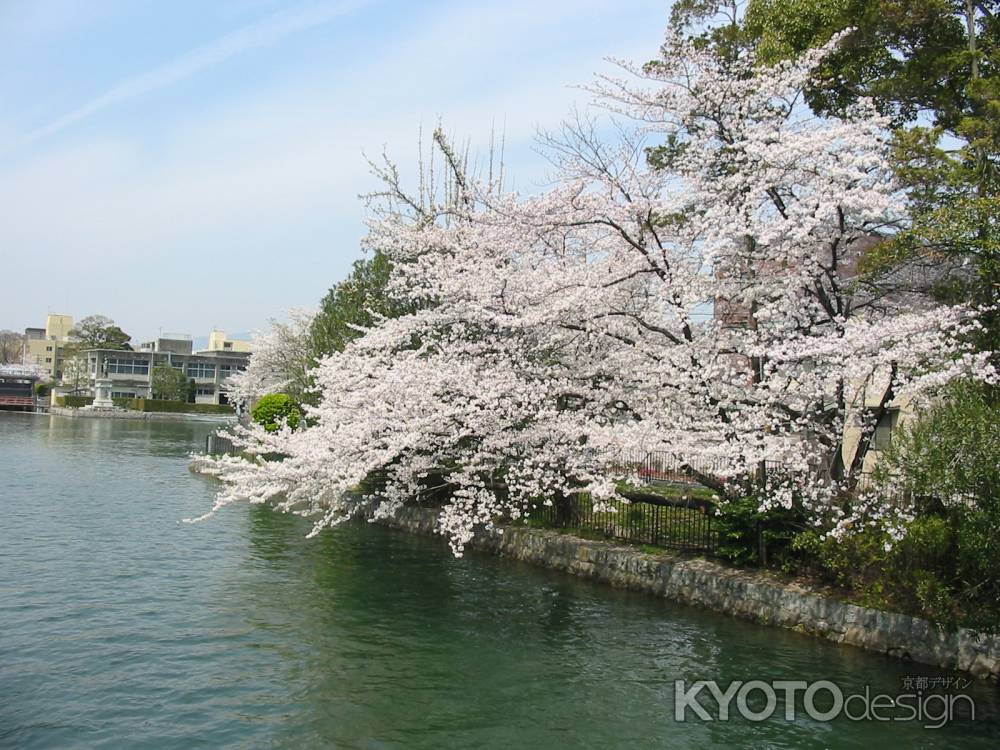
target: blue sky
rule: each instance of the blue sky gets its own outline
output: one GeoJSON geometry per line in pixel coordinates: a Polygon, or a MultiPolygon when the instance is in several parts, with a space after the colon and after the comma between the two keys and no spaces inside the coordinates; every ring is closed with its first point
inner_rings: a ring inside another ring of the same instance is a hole
{"type": "Polygon", "coordinates": [[[557,125],[575,103],[586,105],[587,95],[572,87],[607,69],[606,55],[646,60],[656,52],[669,10],[666,2],[583,0],[427,2],[383,0],[229,1],[0,0],[0,253],[6,278],[0,286],[0,329],[42,325],[46,312],[110,315],[138,340],[161,330],[201,334],[213,327],[246,332],[292,306],[313,306],[359,255],[365,215],[357,196],[373,187],[363,155],[378,156],[385,146],[406,174],[414,174],[418,129],[429,132],[440,119],[447,130],[485,150],[493,123],[506,132],[506,165],[517,189],[529,193],[542,186],[547,166],[532,148],[535,130],[557,125]]]}

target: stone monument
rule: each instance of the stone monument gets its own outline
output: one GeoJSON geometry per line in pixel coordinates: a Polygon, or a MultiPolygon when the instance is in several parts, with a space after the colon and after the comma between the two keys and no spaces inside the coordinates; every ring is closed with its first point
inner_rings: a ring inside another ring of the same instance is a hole
{"type": "Polygon", "coordinates": [[[95,376],[94,385],[94,399],[89,408],[96,410],[113,410],[116,408],[112,400],[112,391],[113,381],[108,376],[108,360],[105,358],[95,376]]]}

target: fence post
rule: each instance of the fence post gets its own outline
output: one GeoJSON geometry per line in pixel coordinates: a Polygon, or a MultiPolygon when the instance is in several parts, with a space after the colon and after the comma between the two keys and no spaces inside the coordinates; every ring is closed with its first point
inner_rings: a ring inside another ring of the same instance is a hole
{"type": "Polygon", "coordinates": [[[766,524],[763,520],[757,520],[756,531],[759,562],[759,567],[763,568],[767,568],[767,558],[766,543],[764,533],[766,524]]]}
{"type": "Polygon", "coordinates": [[[553,505],[555,509],[556,525],[560,527],[567,528],[571,526],[575,515],[574,510],[573,495],[560,490],[555,493],[553,500],[553,505]]]}

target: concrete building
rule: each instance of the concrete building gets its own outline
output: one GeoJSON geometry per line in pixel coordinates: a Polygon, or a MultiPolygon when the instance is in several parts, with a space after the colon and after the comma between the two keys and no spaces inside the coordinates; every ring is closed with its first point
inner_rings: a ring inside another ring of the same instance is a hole
{"type": "Polygon", "coordinates": [[[226,378],[247,366],[250,354],[250,342],[227,338],[223,330],[211,330],[206,349],[194,351],[192,337],[185,334],[165,334],[152,341],[140,344],[136,350],[94,349],[86,351],[82,357],[66,357],[66,350],[74,323],[72,315],[48,314],[44,328],[30,327],[24,330],[22,365],[33,368],[40,380],[62,384],[61,392],[85,395],[92,391],[94,378],[107,361],[108,377],[114,381],[113,397],[120,398],[152,397],[152,370],[158,366],[170,366],[183,372],[186,378],[195,382],[196,403],[226,404],[226,397],[221,387],[226,378]]]}
{"type": "MultiPolygon", "coordinates": [[[[167,366],[181,371],[188,380],[194,380],[196,392],[195,403],[224,404],[228,402],[221,385],[231,375],[246,368],[250,355],[248,342],[237,342],[246,347],[240,351],[230,349],[193,351],[192,337],[182,334],[166,334],[154,340],[142,344],[134,351],[95,349],[86,351],[87,367],[91,380],[106,369],[107,375],[113,382],[112,398],[152,398],[152,374],[155,367],[167,366]]],[[[224,333],[218,332],[222,335],[219,341],[225,343],[224,333]]]]}
{"type": "Polygon", "coordinates": [[[26,328],[23,360],[24,364],[38,367],[44,372],[48,380],[57,381],[63,377],[63,360],[64,350],[74,323],[72,316],[59,314],[48,314],[45,328],[26,328]]]}
{"type": "Polygon", "coordinates": [[[227,339],[224,331],[216,329],[211,331],[206,349],[198,351],[199,353],[214,352],[231,352],[250,353],[250,341],[231,339],[227,339]]]}

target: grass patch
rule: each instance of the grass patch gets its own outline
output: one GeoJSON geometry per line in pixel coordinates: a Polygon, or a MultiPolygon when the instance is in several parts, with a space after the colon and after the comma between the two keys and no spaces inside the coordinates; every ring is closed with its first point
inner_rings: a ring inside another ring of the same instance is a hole
{"type": "Polygon", "coordinates": [[[674,500],[683,500],[692,499],[708,501],[716,500],[716,494],[714,490],[698,485],[682,485],[664,482],[653,482],[636,485],[626,482],[619,482],[615,488],[620,492],[643,492],[674,500]]]}

